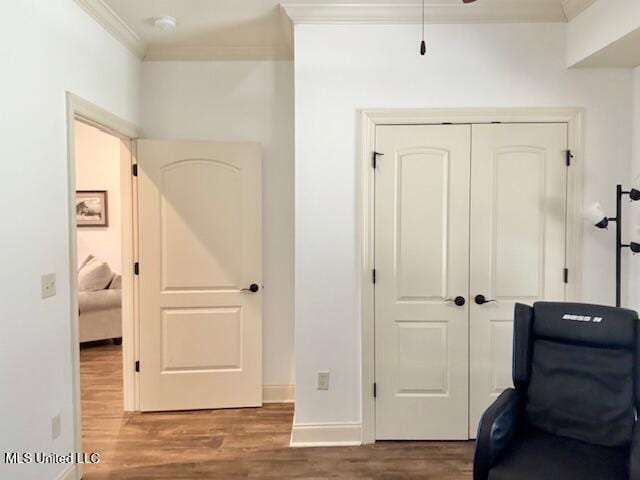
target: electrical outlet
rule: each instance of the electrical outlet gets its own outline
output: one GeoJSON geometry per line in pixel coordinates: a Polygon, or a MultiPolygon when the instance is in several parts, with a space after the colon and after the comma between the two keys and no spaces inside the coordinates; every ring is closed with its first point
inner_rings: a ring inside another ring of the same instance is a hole
{"type": "Polygon", "coordinates": [[[58,438],[61,434],[62,427],[61,424],[61,416],[62,415],[58,414],[51,419],[51,434],[52,440],[54,440],[58,438]]]}
{"type": "Polygon", "coordinates": [[[320,390],[329,390],[329,386],[330,374],[328,371],[320,371],[322,372],[318,372],[317,385],[317,389],[320,390]]]}
{"type": "Polygon", "coordinates": [[[41,295],[42,299],[50,298],[56,295],[56,277],[55,273],[48,274],[42,275],[41,280],[41,295]]]}

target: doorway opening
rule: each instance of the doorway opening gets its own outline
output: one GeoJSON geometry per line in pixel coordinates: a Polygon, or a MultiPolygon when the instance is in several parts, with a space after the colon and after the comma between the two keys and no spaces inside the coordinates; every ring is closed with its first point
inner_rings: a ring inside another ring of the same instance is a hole
{"type": "MultiPolygon", "coordinates": [[[[83,434],[97,431],[94,424],[83,432],[83,421],[93,422],[95,415],[111,411],[122,417],[123,412],[135,410],[135,379],[133,366],[136,353],[135,321],[136,285],[132,268],[135,249],[135,212],[134,205],[135,185],[132,179],[132,166],[134,162],[134,139],[138,137],[137,127],[72,94],[67,92],[69,244],[72,344],[76,451],[83,452],[83,434]]],[[[81,465],[77,465],[77,476],[82,477],[81,465]]]]}
{"type": "Polygon", "coordinates": [[[101,421],[122,416],[124,408],[123,367],[122,343],[123,339],[123,268],[122,203],[122,183],[130,180],[129,155],[121,155],[121,139],[105,130],[76,117],[74,125],[75,137],[75,213],[76,227],[77,291],[79,320],[81,407],[83,438],[86,446],[96,445],[95,435],[105,435],[97,426],[101,421]]]}

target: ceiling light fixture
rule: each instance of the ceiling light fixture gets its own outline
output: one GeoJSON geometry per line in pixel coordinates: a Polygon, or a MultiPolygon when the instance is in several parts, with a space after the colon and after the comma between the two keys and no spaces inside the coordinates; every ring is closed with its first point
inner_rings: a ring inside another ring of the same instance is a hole
{"type": "Polygon", "coordinates": [[[164,31],[169,31],[175,29],[177,25],[177,21],[175,17],[171,16],[161,16],[153,18],[153,22],[154,26],[164,31]]]}

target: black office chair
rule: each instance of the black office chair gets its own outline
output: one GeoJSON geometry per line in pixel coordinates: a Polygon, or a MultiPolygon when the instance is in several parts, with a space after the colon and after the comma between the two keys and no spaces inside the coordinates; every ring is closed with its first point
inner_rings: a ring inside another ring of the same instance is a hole
{"type": "Polygon", "coordinates": [[[474,462],[473,480],[640,480],[640,427],[636,427],[636,409],[640,407],[640,366],[636,347],[639,343],[638,313],[618,308],[581,304],[541,302],[531,307],[517,304],[515,310],[513,368],[514,389],[504,391],[484,414],[479,425],[474,462]]]}

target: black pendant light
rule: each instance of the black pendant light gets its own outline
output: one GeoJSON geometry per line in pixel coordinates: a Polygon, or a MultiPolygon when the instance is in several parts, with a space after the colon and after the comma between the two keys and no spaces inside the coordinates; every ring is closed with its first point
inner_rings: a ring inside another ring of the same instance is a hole
{"type": "Polygon", "coordinates": [[[423,57],[424,56],[426,52],[426,45],[424,32],[425,28],[425,20],[424,16],[425,10],[425,0],[422,0],[422,38],[420,46],[420,53],[423,57]]]}
{"type": "MultiPolygon", "coordinates": [[[[423,57],[426,53],[426,49],[425,34],[424,35],[425,29],[425,0],[422,0],[422,39],[420,45],[420,53],[423,57]]],[[[477,0],[462,0],[464,4],[467,4],[475,2],[477,0]]]]}

